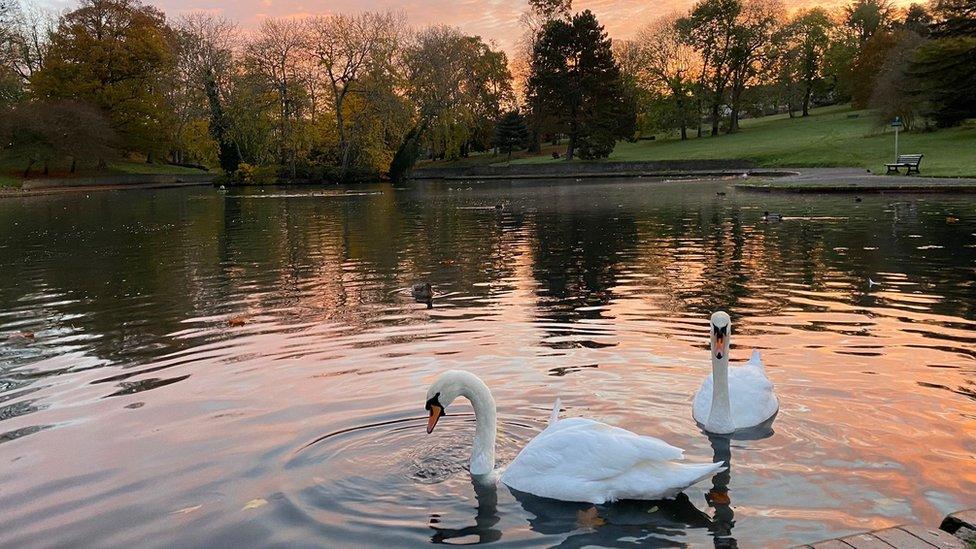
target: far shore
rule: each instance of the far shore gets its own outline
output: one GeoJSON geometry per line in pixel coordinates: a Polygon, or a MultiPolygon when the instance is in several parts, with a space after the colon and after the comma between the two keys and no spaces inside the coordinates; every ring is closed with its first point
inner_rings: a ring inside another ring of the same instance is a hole
{"type": "Polygon", "coordinates": [[[146,189],[207,185],[211,185],[216,175],[209,173],[197,174],[109,174],[102,176],[95,176],[71,178],[44,178],[24,180],[20,187],[12,186],[0,187],[0,197],[18,197],[70,193],[115,190],[146,189]]]}

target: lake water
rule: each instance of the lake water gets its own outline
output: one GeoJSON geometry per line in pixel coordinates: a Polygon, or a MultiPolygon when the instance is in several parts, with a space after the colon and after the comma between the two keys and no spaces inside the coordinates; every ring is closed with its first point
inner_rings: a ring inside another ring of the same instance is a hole
{"type": "Polygon", "coordinates": [[[947,512],[976,505],[976,202],[971,195],[810,196],[737,193],[729,182],[604,181],[588,184],[429,182],[407,190],[388,186],[219,192],[210,189],[111,192],[0,200],[0,546],[406,547],[442,543],[496,542],[508,546],[731,546],[780,546],[911,521],[936,525],[947,512]],[[426,387],[438,371],[465,368],[486,379],[499,405],[499,463],[503,465],[544,426],[555,397],[562,397],[566,415],[591,417],[681,446],[691,460],[730,459],[731,471],[691,488],[674,502],[622,502],[596,508],[513,495],[506,487],[474,486],[465,469],[474,428],[470,405],[460,399],[431,436],[424,433],[426,387]],[[747,360],[751,348],[760,348],[782,404],[770,437],[748,440],[708,439],[691,420],[691,396],[709,370],[708,315],[721,307],[733,316],[732,362],[747,360]],[[401,290],[425,279],[440,294],[430,311],[401,290]],[[764,209],[785,215],[781,223],[763,223],[764,209]]]}

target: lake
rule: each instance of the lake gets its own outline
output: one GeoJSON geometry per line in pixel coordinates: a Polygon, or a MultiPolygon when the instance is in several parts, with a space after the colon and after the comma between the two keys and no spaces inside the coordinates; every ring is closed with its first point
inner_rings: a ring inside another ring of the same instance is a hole
{"type": "Polygon", "coordinates": [[[971,195],[786,195],[734,191],[733,181],[604,180],[593,182],[421,182],[407,189],[380,184],[351,188],[185,189],[93,193],[0,200],[0,546],[400,547],[491,542],[517,547],[552,546],[780,546],[913,521],[936,526],[946,512],[976,505],[976,203],[971,195]],[[425,433],[427,384],[449,367],[471,370],[489,383],[498,404],[500,466],[545,426],[556,396],[564,403],[563,417],[587,416],[681,446],[690,460],[730,460],[731,470],[692,487],[674,501],[590,505],[558,503],[472,482],[466,470],[474,424],[469,404],[459,399],[431,436],[425,433]],[[720,308],[732,314],[732,362],[746,361],[752,348],[760,349],[782,405],[769,436],[743,440],[706,437],[691,418],[691,397],[709,370],[708,317],[720,308]],[[439,295],[429,310],[403,290],[418,281],[430,281],[439,295]],[[786,216],[780,223],[762,221],[766,209],[786,216]]]}

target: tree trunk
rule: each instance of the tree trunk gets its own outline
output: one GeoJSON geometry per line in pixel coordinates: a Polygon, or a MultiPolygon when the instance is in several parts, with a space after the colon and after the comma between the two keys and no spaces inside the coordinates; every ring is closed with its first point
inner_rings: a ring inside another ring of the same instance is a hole
{"type": "Polygon", "coordinates": [[[730,123],[728,128],[727,133],[736,133],[739,129],[739,109],[737,105],[733,105],[731,108],[730,117],[730,123]]]}
{"type": "Polygon", "coordinates": [[[49,165],[47,160],[45,160],[43,166],[43,175],[48,177],[49,173],[49,165]]]}
{"type": "Polygon", "coordinates": [[[803,102],[802,109],[802,116],[805,117],[809,116],[809,106],[811,98],[812,92],[812,83],[808,81],[806,85],[803,102]]]}
{"type": "Polygon", "coordinates": [[[716,137],[719,135],[720,117],[719,112],[720,106],[718,102],[713,102],[711,109],[712,130],[711,137],[716,137]]]}
{"type": "Polygon", "coordinates": [[[672,93],[675,98],[676,105],[679,122],[681,137],[681,141],[687,140],[687,121],[685,117],[684,99],[683,94],[680,89],[676,89],[672,86],[672,93]]]}
{"type": "Polygon", "coordinates": [[[72,158],[72,160],[70,168],[70,173],[73,174],[75,173],[76,169],[76,158],[72,158]]]}
{"type": "Polygon", "coordinates": [[[35,162],[34,160],[30,160],[25,170],[24,169],[23,177],[26,178],[29,176],[31,167],[33,166],[35,162]]]}
{"type": "Polygon", "coordinates": [[[341,162],[339,178],[340,182],[345,181],[350,161],[350,145],[347,138],[344,120],[343,107],[345,92],[341,92],[334,88],[335,102],[337,125],[341,155],[341,162]]]}

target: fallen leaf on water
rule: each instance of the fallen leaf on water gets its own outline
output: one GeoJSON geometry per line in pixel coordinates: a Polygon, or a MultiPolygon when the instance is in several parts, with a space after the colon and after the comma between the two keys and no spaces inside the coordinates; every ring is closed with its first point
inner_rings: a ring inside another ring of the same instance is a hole
{"type": "Polygon", "coordinates": [[[713,490],[706,494],[706,499],[713,505],[728,505],[731,501],[729,496],[727,492],[713,490]]]}
{"type": "Polygon", "coordinates": [[[247,322],[247,317],[243,315],[239,315],[231,318],[228,321],[228,325],[234,327],[244,326],[247,322]]]}
{"type": "Polygon", "coordinates": [[[257,498],[248,502],[242,509],[242,511],[245,510],[255,509],[263,506],[268,503],[266,499],[261,498],[257,498]]]}
{"type": "Polygon", "coordinates": [[[173,512],[170,514],[179,515],[184,515],[189,514],[202,508],[202,505],[194,505],[196,506],[187,507],[173,512]]]}
{"type": "Polygon", "coordinates": [[[657,512],[659,509],[659,507],[657,506],[652,506],[651,508],[647,510],[647,514],[648,512],[649,514],[657,512]]]}
{"type": "Polygon", "coordinates": [[[577,511],[577,523],[580,528],[594,528],[605,525],[606,521],[598,515],[598,509],[594,506],[587,510],[583,511],[577,511]]]}

